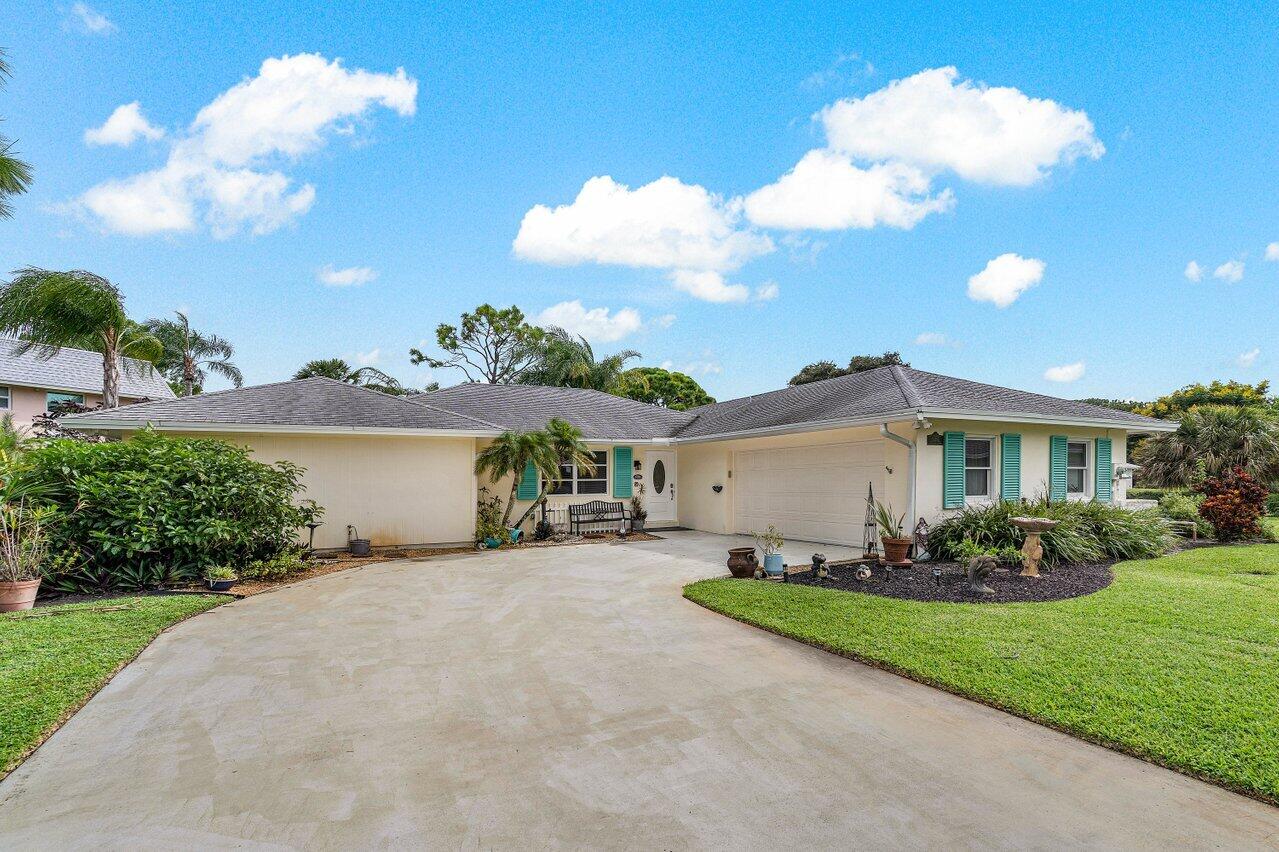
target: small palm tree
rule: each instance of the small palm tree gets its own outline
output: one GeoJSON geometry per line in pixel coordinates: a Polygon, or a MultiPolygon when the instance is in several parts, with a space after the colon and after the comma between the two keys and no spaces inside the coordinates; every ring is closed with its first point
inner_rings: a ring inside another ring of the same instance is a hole
{"type": "MultiPolygon", "coordinates": [[[[11,218],[13,213],[12,206],[8,201],[10,197],[26,192],[30,186],[33,178],[30,166],[12,155],[13,142],[0,135],[0,219],[11,218]]],[[[5,58],[3,50],[0,50],[0,88],[10,76],[10,70],[5,58]]]]}
{"type": "Polygon", "coordinates": [[[592,347],[584,337],[576,336],[561,328],[553,327],[547,330],[541,343],[542,353],[539,361],[518,379],[523,384],[585,388],[608,392],[617,386],[629,360],[641,357],[639,352],[627,349],[597,360],[592,347]]]}
{"type": "Polygon", "coordinates": [[[151,319],[144,323],[146,327],[161,343],[165,351],[157,366],[170,382],[182,386],[184,396],[192,396],[198,389],[202,391],[208,372],[212,372],[229,379],[236,388],[243,386],[243,374],[230,359],[234,356],[234,347],[227,341],[214,334],[206,335],[191,328],[186,313],[175,311],[178,320],[151,319]]]}
{"type": "Polygon", "coordinates": [[[63,347],[87,349],[103,354],[103,405],[110,409],[119,405],[120,369],[133,370],[135,364],[125,358],[139,359],[146,371],[164,354],[161,342],[145,328],[127,318],[120,291],[105,278],[83,270],[60,272],[28,267],[17,271],[12,281],[0,287],[0,334],[22,338],[16,353],[35,351],[40,358],[49,359],[63,347]]]}
{"type": "Polygon", "coordinates": [[[1179,414],[1179,426],[1175,432],[1162,433],[1145,440],[1135,452],[1135,461],[1142,466],[1142,483],[1171,486],[1192,485],[1201,470],[1209,476],[1216,476],[1237,466],[1259,481],[1268,484],[1279,481],[1279,422],[1272,413],[1258,407],[1199,405],[1179,414]]]}
{"type": "Polygon", "coordinates": [[[567,421],[560,418],[553,418],[548,422],[545,430],[558,461],[553,476],[544,476],[539,496],[513,526],[520,527],[545,500],[551,488],[559,484],[562,480],[560,465],[575,464],[580,471],[584,471],[593,476],[595,469],[594,456],[582,439],[582,432],[567,421]]]}
{"type": "Polygon", "coordinates": [[[515,431],[505,431],[476,455],[475,474],[487,476],[490,481],[495,482],[508,475],[512,475],[512,485],[503,516],[502,525],[508,527],[521,480],[530,461],[540,478],[557,481],[559,477],[559,456],[550,435],[544,431],[521,432],[515,431]]]}
{"type": "Polygon", "coordinates": [[[294,380],[316,377],[329,378],[346,383],[375,390],[392,395],[401,395],[407,392],[396,379],[373,367],[365,367],[354,369],[344,360],[339,358],[310,360],[292,376],[294,380]]]}

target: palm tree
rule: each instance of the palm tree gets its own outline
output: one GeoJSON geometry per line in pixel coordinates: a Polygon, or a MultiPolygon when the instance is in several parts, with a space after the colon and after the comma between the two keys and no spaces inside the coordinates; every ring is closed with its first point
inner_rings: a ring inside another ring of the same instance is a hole
{"type": "Polygon", "coordinates": [[[1212,477],[1238,466],[1263,484],[1272,484],[1279,478],[1279,421],[1265,410],[1255,407],[1243,408],[1232,406],[1202,405],[1191,408],[1180,415],[1178,428],[1175,432],[1159,434],[1144,441],[1136,451],[1135,461],[1142,465],[1142,481],[1156,485],[1181,486],[1192,484],[1201,471],[1212,477]]]}
{"type": "Polygon", "coordinates": [[[538,362],[517,379],[521,384],[587,388],[607,392],[616,386],[629,360],[641,357],[639,352],[627,349],[597,360],[590,344],[584,337],[576,336],[561,328],[553,327],[547,329],[541,344],[542,352],[538,362]]]}
{"type": "MultiPolygon", "coordinates": [[[[12,155],[13,142],[0,134],[0,218],[11,218],[13,214],[12,205],[8,203],[8,198],[26,192],[33,179],[31,167],[12,155]]],[[[4,51],[0,49],[0,88],[11,75],[9,67],[5,59],[4,51]]]]}
{"type": "Polygon", "coordinates": [[[163,344],[164,354],[156,365],[170,382],[182,386],[184,396],[192,396],[198,388],[202,391],[207,376],[206,370],[228,378],[236,388],[243,386],[243,377],[238,367],[230,360],[234,355],[234,347],[227,341],[214,334],[206,335],[191,328],[186,313],[175,311],[178,320],[150,319],[144,325],[163,344]]]}
{"type": "Polygon", "coordinates": [[[530,461],[540,478],[557,482],[559,478],[559,457],[549,433],[545,431],[520,432],[516,431],[505,431],[476,455],[475,469],[476,475],[485,475],[493,483],[508,475],[512,475],[512,485],[503,516],[502,525],[508,528],[519,485],[530,461]]]}
{"type": "MultiPolygon", "coordinates": [[[[127,317],[119,290],[105,278],[83,270],[60,272],[28,267],[17,271],[12,281],[0,287],[0,334],[22,338],[16,353],[35,351],[38,357],[49,359],[63,347],[87,349],[103,354],[103,406],[111,409],[119,405],[119,385],[121,365],[127,370],[134,370],[134,362],[123,359],[133,358],[143,362],[154,362],[164,354],[162,344],[153,334],[127,317]]],[[[146,363],[144,369],[152,369],[152,363],[146,363]]]]}
{"type": "Polygon", "coordinates": [[[294,380],[316,377],[324,377],[350,384],[375,390],[392,395],[401,395],[411,391],[402,386],[396,379],[373,367],[365,367],[354,369],[344,360],[339,358],[310,360],[292,376],[294,380]]]}
{"type": "Polygon", "coordinates": [[[542,486],[537,498],[513,526],[520,527],[546,499],[550,489],[559,484],[562,478],[560,465],[575,464],[579,471],[584,471],[593,476],[595,469],[594,456],[582,439],[582,432],[567,421],[560,418],[552,418],[544,429],[558,460],[554,476],[544,476],[542,486]]]}

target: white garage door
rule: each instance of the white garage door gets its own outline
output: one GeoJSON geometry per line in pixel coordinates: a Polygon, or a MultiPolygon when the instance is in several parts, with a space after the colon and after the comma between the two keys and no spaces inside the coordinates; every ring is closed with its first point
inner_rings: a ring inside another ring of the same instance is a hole
{"type": "Polygon", "coordinates": [[[861,544],[864,526],[868,483],[873,484],[876,496],[882,499],[884,466],[882,441],[868,441],[737,452],[734,460],[735,526],[738,532],[747,533],[774,524],[786,538],[844,544],[861,544]]]}

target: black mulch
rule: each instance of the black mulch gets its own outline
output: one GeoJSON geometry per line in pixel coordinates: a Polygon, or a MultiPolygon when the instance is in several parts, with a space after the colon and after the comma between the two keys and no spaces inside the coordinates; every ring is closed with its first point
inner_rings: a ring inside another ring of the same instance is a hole
{"type": "Polygon", "coordinates": [[[951,562],[920,563],[907,568],[893,568],[889,577],[883,567],[872,564],[872,576],[866,581],[858,581],[854,575],[858,565],[854,563],[830,565],[828,579],[820,582],[812,571],[800,571],[788,575],[787,582],[922,601],[974,603],[1039,602],[1059,600],[1090,594],[1109,586],[1113,579],[1111,563],[1061,565],[1049,570],[1042,568],[1039,579],[1018,576],[1019,566],[1012,569],[996,569],[986,579],[986,584],[996,592],[992,595],[977,594],[970,590],[965,566],[951,562]],[[941,567],[940,585],[931,574],[934,567],[941,567]]]}

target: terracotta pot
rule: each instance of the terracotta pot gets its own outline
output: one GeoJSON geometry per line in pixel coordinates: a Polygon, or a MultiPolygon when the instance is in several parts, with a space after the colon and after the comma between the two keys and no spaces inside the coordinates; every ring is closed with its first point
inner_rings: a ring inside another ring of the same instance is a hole
{"type": "Polygon", "coordinates": [[[34,605],[41,579],[12,582],[0,582],[0,612],[11,612],[31,609],[34,605]]]}
{"type": "Polygon", "coordinates": [[[727,565],[733,577],[738,578],[752,578],[758,568],[758,564],[754,547],[729,548],[729,556],[727,565]]]}
{"type": "Polygon", "coordinates": [[[906,561],[912,542],[912,538],[894,538],[885,536],[881,536],[881,540],[884,548],[884,557],[885,561],[890,563],[906,561]]]}

